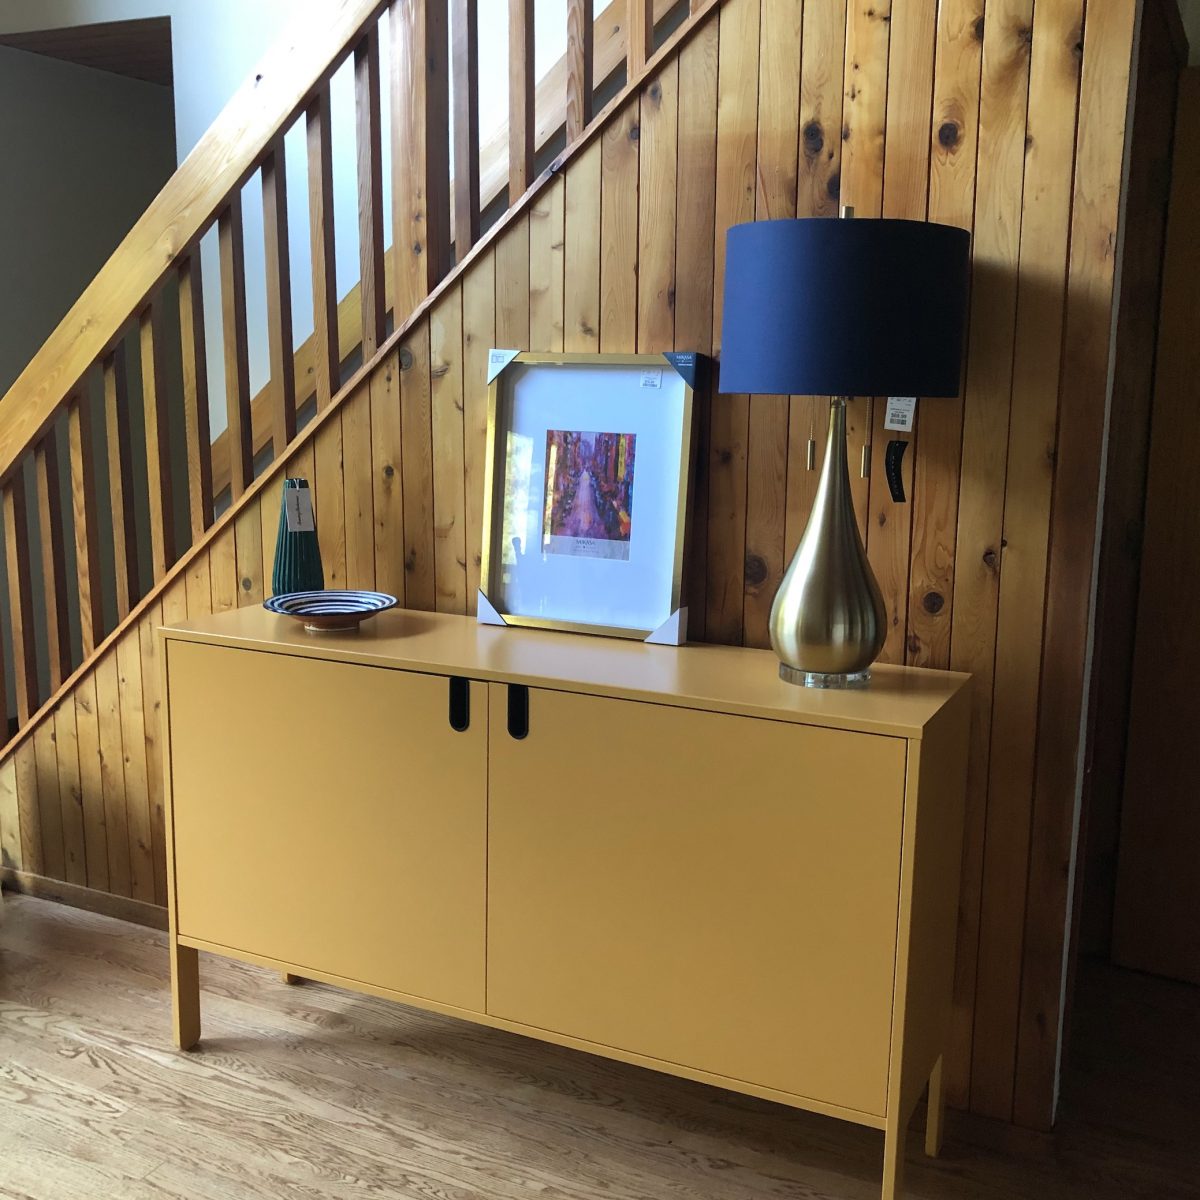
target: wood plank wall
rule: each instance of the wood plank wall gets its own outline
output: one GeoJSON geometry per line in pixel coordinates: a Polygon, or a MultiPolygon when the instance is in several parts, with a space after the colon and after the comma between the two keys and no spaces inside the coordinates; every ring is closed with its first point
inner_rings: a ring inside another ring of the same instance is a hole
{"type": "MultiPolygon", "coordinates": [[[[1087,609],[1135,0],[986,0],[904,0],[726,0],[665,65],[568,158],[366,377],[291,448],[285,472],[312,479],[329,584],[386,588],[412,607],[471,613],[479,575],[487,348],[719,351],[725,228],[737,221],[779,216],[831,216],[846,202],[863,214],[932,218],[974,230],[975,278],[963,402],[924,401],[905,461],[908,504],[891,503],[876,452],[869,477],[854,481],[860,517],[892,619],[885,660],[972,671],[976,692],[950,1082],[955,1105],[1040,1128],[1051,1123],[1083,663],[1079,624],[1087,609]]],[[[139,626],[85,678],[42,731],[0,766],[0,843],[6,865],[146,901],[165,901],[155,625],[263,598],[276,536],[279,470],[173,581],[139,626]]],[[[688,578],[694,635],[713,641],[766,645],[769,603],[805,523],[817,474],[806,466],[808,439],[821,443],[826,403],[813,397],[703,396],[688,578]]],[[[884,434],[880,404],[865,397],[852,405],[850,462],[884,434]]]]}

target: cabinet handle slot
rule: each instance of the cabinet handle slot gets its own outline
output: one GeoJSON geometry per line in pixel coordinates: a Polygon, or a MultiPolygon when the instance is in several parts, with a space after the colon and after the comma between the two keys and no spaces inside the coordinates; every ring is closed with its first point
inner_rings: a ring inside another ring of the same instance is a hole
{"type": "Polygon", "coordinates": [[[516,740],[523,740],[529,733],[529,690],[526,686],[509,684],[508,691],[507,727],[509,735],[516,740]]]}
{"type": "Polygon", "coordinates": [[[469,728],[470,720],[470,683],[468,679],[457,677],[451,677],[449,681],[449,722],[452,729],[457,732],[464,732],[469,728]]]}

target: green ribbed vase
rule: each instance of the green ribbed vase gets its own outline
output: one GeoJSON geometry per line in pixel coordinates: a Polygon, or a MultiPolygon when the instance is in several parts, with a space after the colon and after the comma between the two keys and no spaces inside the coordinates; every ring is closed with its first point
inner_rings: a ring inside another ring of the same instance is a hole
{"type": "Polygon", "coordinates": [[[288,527],[286,503],[286,494],[289,489],[308,488],[308,480],[301,478],[289,478],[284,481],[277,541],[272,578],[272,594],[276,596],[297,592],[324,590],[324,575],[316,529],[309,531],[291,531],[288,527]]]}

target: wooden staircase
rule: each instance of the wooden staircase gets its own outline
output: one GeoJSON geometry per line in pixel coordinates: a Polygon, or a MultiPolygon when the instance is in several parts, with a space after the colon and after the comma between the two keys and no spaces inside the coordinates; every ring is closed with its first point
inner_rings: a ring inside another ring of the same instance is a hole
{"type": "Polygon", "coordinates": [[[650,74],[671,57],[721,0],[615,0],[593,26],[588,0],[569,0],[567,54],[539,84],[533,79],[533,0],[510,2],[510,121],[503,138],[479,145],[475,0],[339,0],[322,5],[268,54],[0,403],[0,473],[10,626],[0,648],[12,663],[12,696],[0,671],[0,709],[11,717],[0,755],[0,865],[8,881],[99,891],[149,905],[166,902],[156,626],[192,614],[260,602],[269,586],[280,481],[286,472],[313,480],[329,586],[379,586],[410,607],[471,612],[477,579],[482,475],[483,357],[491,343],[529,344],[530,241],[522,268],[504,262],[505,231],[532,227],[551,204],[562,204],[564,165],[592,147],[598,166],[599,132],[650,74]],[[339,304],[334,277],[331,76],[353,58],[361,281],[339,304]],[[301,124],[307,141],[314,334],[293,351],[284,135],[301,124]],[[261,170],[271,382],[250,396],[243,219],[246,183],[261,170]],[[205,314],[199,240],[216,229],[228,429],[210,438],[205,314]],[[391,137],[394,245],[384,246],[382,145],[391,137]],[[525,307],[525,328],[503,321],[511,287],[525,307]],[[391,79],[380,78],[382,24],[391,38],[391,79]],[[445,134],[454,111],[453,152],[445,134]]]}

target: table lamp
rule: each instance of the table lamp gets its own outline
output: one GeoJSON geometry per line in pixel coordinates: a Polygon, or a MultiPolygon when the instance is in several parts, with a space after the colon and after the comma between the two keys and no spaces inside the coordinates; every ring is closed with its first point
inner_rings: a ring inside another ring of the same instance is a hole
{"type": "Polygon", "coordinates": [[[908,220],[815,218],[753,222],[728,229],[720,374],[720,392],[830,396],[827,450],[810,519],[773,603],[769,633],[785,681],[814,688],[865,685],[886,637],[886,610],[859,533],[850,490],[846,442],[846,400],[852,396],[955,397],[959,396],[969,280],[969,233],[959,228],[908,220]]]}

